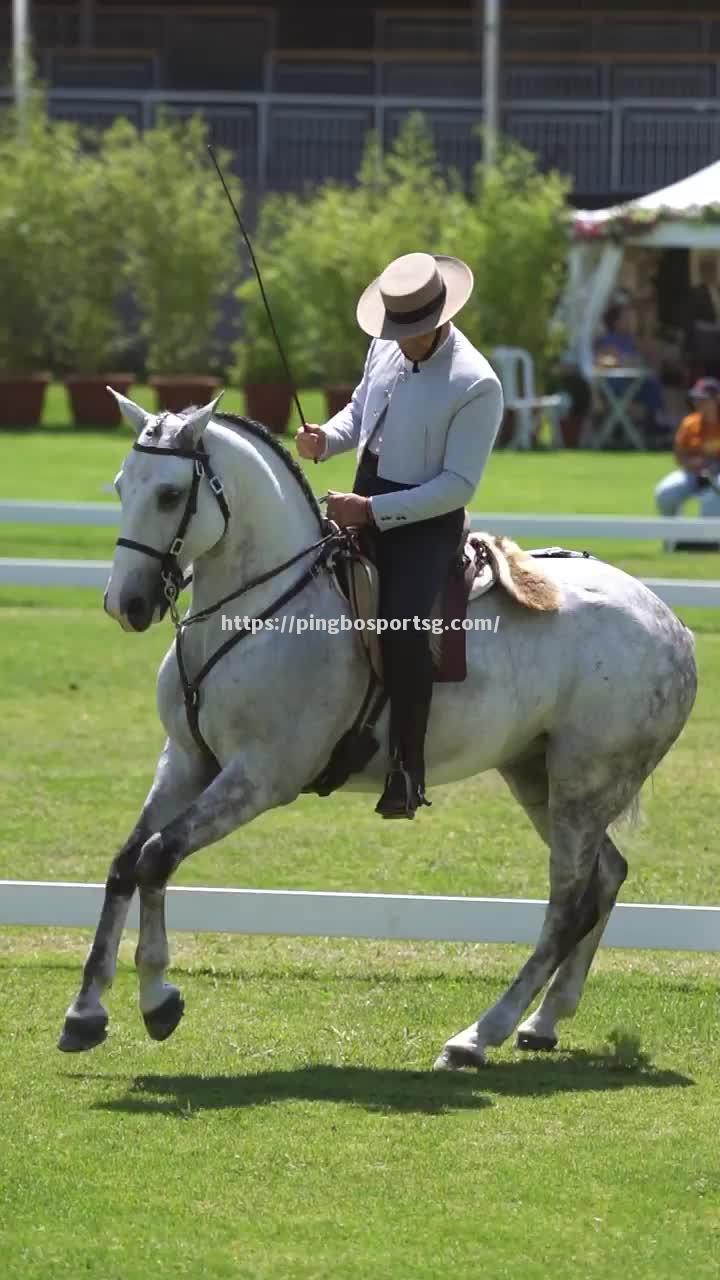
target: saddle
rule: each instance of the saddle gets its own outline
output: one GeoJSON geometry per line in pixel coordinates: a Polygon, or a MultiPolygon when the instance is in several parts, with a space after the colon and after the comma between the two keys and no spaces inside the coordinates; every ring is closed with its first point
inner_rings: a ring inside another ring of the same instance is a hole
{"type": "MultiPolygon", "coordinates": [[[[549,612],[559,609],[562,597],[559,589],[533,561],[537,558],[580,554],[553,547],[533,553],[523,551],[509,539],[486,533],[469,534],[469,520],[466,516],[462,548],[433,607],[433,616],[448,624],[454,619],[465,619],[470,603],[494,588],[501,588],[520,605],[531,610],[549,612]]],[[[379,634],[365,627],[355,630],[369,659],[369,684],[354,722],[335,745],[324,769],[302,789],[325,797],[343,785],[352,774],[363,771],[379,747],[375,730],[388,696],[383,684],[379,634]]],[[[362,530],[346,530],[343,543],[329,563],[336,585],[350,605],[354,620],[377,618],[379,595],[379,572],[371,554],[370,540],[364,537],[362,530]]],[[[466,631],[461,628],[431,634],[437,681],[463,681],[466,677],[466,631]]]]}
{"type": "MultiPolygon", "coordinates": [[[[470,533],[470,518],[466,511],[461,547],[433,604],[430,616],[434,626],[429,635],[435,683],[462,682],[467,676],[466,640],[468,632],[463,626],[470,604],[499,585],[519,603],[531,609],[546,611],[556,609],[560,602],[556,586],[532,563],[532,557],[509,539],[486,533],[470,533]]],[[[349,603],[354,620],[363,623],[378,617],[379,599],[379,573],[371,551],[371,541],[359,529],[351,550],[333,565],[338,587],[349,603]]],[[[382,684],[383,676],[380,634],[364,625],[356,631],[377,680],[382,684]]]]}

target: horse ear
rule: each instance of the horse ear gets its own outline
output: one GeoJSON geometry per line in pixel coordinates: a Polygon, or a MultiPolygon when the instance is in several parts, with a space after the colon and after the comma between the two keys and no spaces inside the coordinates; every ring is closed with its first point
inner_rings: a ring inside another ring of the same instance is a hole
{"type": "Polygon", "coordinates": [[[139,437],[145,427],[151,415],[134,402],[116,391],[111,387],[107,385],[106,390],[115,397],[123,417],[139,437]]]}
{"type": "Polygon", "coordinates": [[[182,426],[173,440],[173,446],[177,448],[190,449],[195,449],[201,437],[211,420],[224,393],[222,392],[213,401],[202,407],[194,410],[183,419],[182,426]]]}

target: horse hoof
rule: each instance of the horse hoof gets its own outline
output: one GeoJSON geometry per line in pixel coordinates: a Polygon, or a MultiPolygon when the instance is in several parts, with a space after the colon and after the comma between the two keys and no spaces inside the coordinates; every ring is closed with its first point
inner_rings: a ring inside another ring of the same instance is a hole
{"type": "Polygon", "coordinates": [[[558,1042],[557,1037],[553,1036],[545,1036],[525,1031],[518,1031],[516,1039],[516,1049],[524,1051],[549,1052],[554,1050],[557,1046],[558,1042]]]}
{"type": "Polygon", "coordinates": [[[80,1052],[93,1049],[105,1041],[107,1037],[108,1016],[103,1014],[86,1017],[66,1017],[61,1035],[57,1045],[58,1049],[64,1052],[80,1052]]]}
{"type": "Polygon", "coordinates": [[[480,1069],[485,1066],[485,1058],[481,1051],[459,1046],[446,1046],[434,1063],[433,1070],[438,1071],[456,1071],[465,1068],[480,1069]]]}
{"type": "Polygon", "coordinates": [[[164,1041],[170,1037],[178,1025],[183,1016],[185,1005],[180,993],[175,991],[159,1006],[150,1012],[143,1015],[145,1026],[150,1037],[157,1041],[164,1041]]]}

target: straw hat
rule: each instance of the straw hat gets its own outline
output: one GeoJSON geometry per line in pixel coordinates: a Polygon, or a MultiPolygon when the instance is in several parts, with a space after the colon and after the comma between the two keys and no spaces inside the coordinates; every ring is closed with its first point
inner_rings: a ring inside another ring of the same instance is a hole
{"type": "Polygon", "coordinates": [[[360,328],[371,337],[386,339],[402,339],[429,333],[444,324],[463,307],[471,295],[474,283],[472,271],[465,263],[454,257],[412,252],[395,260],[365,289],[357,305],[357,318],[360,328]]]}

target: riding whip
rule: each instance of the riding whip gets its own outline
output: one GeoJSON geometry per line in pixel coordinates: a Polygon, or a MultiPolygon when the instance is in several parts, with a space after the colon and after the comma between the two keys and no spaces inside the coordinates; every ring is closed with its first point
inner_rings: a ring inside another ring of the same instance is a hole
{"type": "Polygon", "coordinates": [[[299,398],[287,359],[274,320],[259,268],[249,237],[228,187],[212,145],[208,144],[209,153],[247,248],[258,283],[270,325],[287,378],[293,389],[293,396],[303,431],[308,429],[307,422],[299,398]]]}

